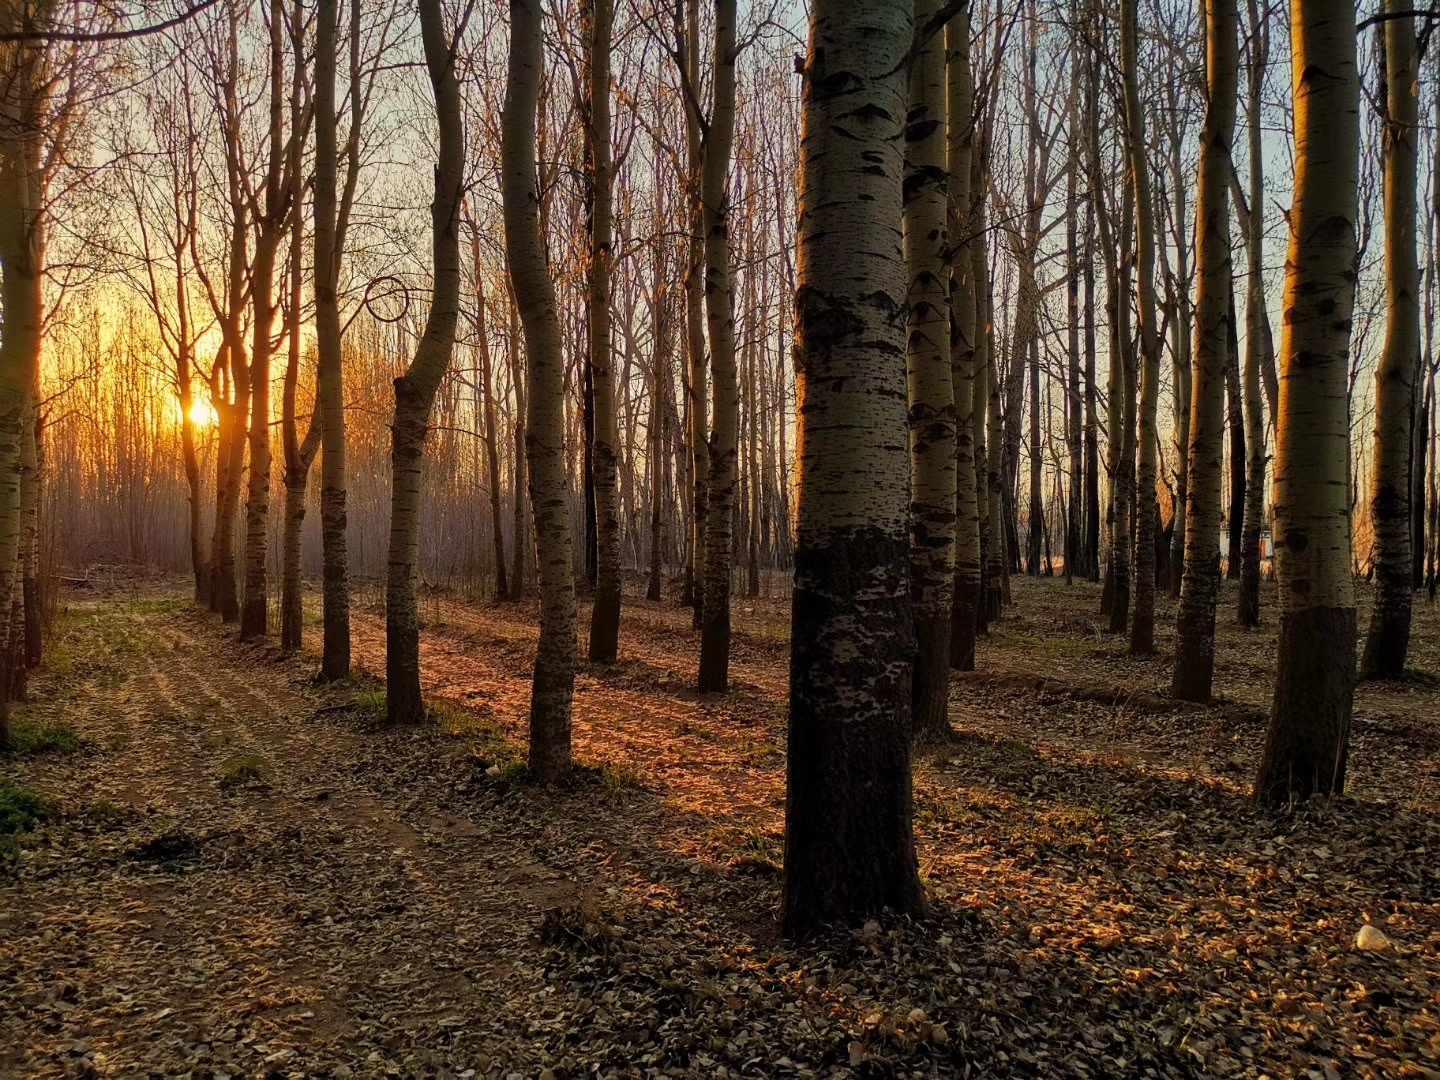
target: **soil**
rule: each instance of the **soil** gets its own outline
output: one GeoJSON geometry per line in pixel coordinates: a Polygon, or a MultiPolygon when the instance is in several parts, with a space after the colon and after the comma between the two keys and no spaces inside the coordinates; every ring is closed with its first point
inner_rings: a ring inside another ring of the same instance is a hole
{"type": "MultiPolygon", "coordinates": [[[[736,598],[731,693],[694,693],[698,642],[687,609],[625,597],[620,664],[582,669],[575,698],[576,783],[558,791],[525,783],[522,759],[536,610],[427,595],[421,669],[437,722],[413,731],[381,727],[374,680],[317,688],[314,661],[236,642],[233,632],[163,587],[113,595],[69,594],[21,723],[73,727],[79,749],[0,758],[0,775],[50,797],[54,810],[0,869],[0,1074],[18,1076],[637,1076],[1440,1077],[1440,610],[1417,600],[1411,671],[1402,681],[1359,686],[1346,798],[1282,813],[1260,812],[1247,799],[1264,730],[1276,636],[1272,594],[1259,630],[1237,630],[1229,588],[1220,609],[1215,703],[1201,708],[1168,699],[1174,604],[1161,600],[1156,658],[1134,661],[1101,627],[1096,586],[1015,579],[1015,606],[980,644],[977,672],[952,678],[953,739],[916,748],[916,831],[931,912],[925,920],[881,919],[797,946],[775,934],[783,840],[788,601],[736,598]]],[[[362,603],[354,613],[359,667],[383,671],[383,613],[362,603]]]]}

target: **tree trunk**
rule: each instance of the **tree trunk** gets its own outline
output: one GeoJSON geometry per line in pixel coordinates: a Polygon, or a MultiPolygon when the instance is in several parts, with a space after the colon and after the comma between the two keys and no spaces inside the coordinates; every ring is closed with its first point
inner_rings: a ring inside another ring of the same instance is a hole
{"type": "Polygon", "coordinates": [[[440,0],[419,0],[420,25],[426,65],[436,104],[439,138],[431,218],[434,291],[424,330],[407,371],[394,381],[395,403],[391,453],[392,489],[386,592],[387,718],[391,724],[415,724],[424,720],[426,713],[421,694],[419,663],[419,613],[415,594],[420,533],[420,502],[424,449],[435,395],[449,365],[458,323],[460,281],[459,214],[464,174],[464,145],[459,94],[452,44],[446,40],[440,0]]]}
{"type": "MultiPolygon", "coordinates": [[[[1395,678],[1404,673],[1410,634],[1413,583],[1410,476],[1415,405],[1415,383],[1420,357],[1419,322],[1419,277],[1416,248],[1417,142],[1419,117],[1417,89],[1419,75],[1414,18],[1389,18],[1384,24],[1387,91],[1384,161],[1386,332],[1376,376],[1376,395],[1370,506],[1374,537],[1372,556],[1376,591],[1359,670],[1364,678],[1395,678]]],[[[1387,0],[1384,11],[1391,15],[1412,10],[1407,2],[1387,0]]]]}
{"type": "MultiPolygon", "coordinates": [[[[287,152],[284,119],[284,10],[281,0],[271,0],[268,21],[270,44],[268,154],[255,255],[249,270],[250,293],[253,318],[252,331],[250,457],[246,506],[245,564],[245,591],[240,626],[240,640],[263,638],[268,630],[268,543],[269,501],[272,459],[270,435],[271,333],[277,306],[274,299],[274,272],[291,193],[283,173],[287,152]]],[[[290,132],[291,140],[298,138],[298,132],[290,132]]]]}
{"type": "Polygon", "coordinates": [[[480,254],[479,228],[471,221],[471,258],[474,281],[478,362],[479,407],[483,424],[482,438],[488,484],[488,499],[491,521],[491,541],[496,570],[495,599],[498,603],[508,598],[508,590],[502,516],[502,487],[498,451],[498,431],[493,384],[493,358],[490,346],[482,261],[480,254]]]}
{"type": "Polygon", "coordinates": [[[714,415],[709,451],[708,503],[706,512],[704,598],[698,683],[699,692],[724,692],[728,687],[732,534],[737,458],[739,409],[731,287],[728,177],[735,119],[736,0],[717,0],[714,37],[713,104],[705,145],[701,187],[705,248],[705,301],[714,395],[714,415]]]}
{"type": "Polygon", "coordinates": [[[663,508],[667,495],[664,465],[667,443],[666,390],[671,380],[669,303],[665,278],[668,268],[667,249],[658,244],[655,253],[655,275],[652,288],[652,313],[654,337],[650,392],[651,396],[650,417],[647,426],[647,456],[650,473],[650,560],[646,599],[659,602],[663,597],[663,571],[664,553],[663,508]]]}
{"type": "Polygon", "coordinates": [[[621,604],[620,557],[620,525],[616,503],[616,451],[618,440],[610,317],[611,263],[613,258],[611,121],[610,116],[610,55],[613,14],[612,0],[588,0],[589,26],[587,148],[590,165],[590,246],[587,282],[588,327],[593,407],[593,478],[596,539],[596,573],[587,658],[593,663],[614,663],[617,654],[621,604]]]}
{"type": "MultiPolygon", "coordinates": [[[[318,362],[316,400],[322,440],[321,497],[323,648],[320,677],[325,682],[346,679],[350,672],[350,641],[348,575],[346,443],[341,327],[337,294],[343,250],[344,222],[340,216],[337,171],[338,148],[335,115],[336,26],[339,0],[317,0],[315,59],[314,285],[316,346],[318,362]]],[[[356,129],[358,108],[352,106],[352,138],[359,138],[356,129]]]]}
{"type": "Polygon", "coordinates": [[[1357,245],[1358,89],[1353,6],[1346,0],[1315,0],[1298,8],[1291,36],[1295,99],[1296,166],[1286,276],[1274,488],[1275,549],[1281,625],[1274,699],[1254,796],[1264,805],[1284,806],[1316,794],[1340,794],[1343,790],[1355,676],[1356,621],[1351,570],[1347,472],[1349,456],[1348,366],[1357,245]]]}
{"type": "Polygon", "coordinates": [[[1136,657],[1154,653],[1154,614],[1156,583],[1156,535],[1158,527],[1155,506],[1158,465],[1158,412],[1161,340],[1158,332],[1155,281],[1155,228],[1145,136],[1144,117],[1140,98],[1137,47],[1138,27],[1137,0],[1121,0],[1121,31],[1127,146],[1136,217],[1137,253],[1137,305],[1140,324],[1141,371],[1138,419],[1137,529],[1135,543],[1134,612],[1130,638],[1130,653],[1136,657]]]}
{"type": "Polygon", "coordinates": [[[962,671],[974,670],[978,607],[981,597],[981,540],[977,500],[975,399],[974,394],[977,327],[975,270],[977,266],[970,235],[972,227],[972,168],[975,158],[974,92],[970,58],[970,21],[967,9],[956,15],[946,26],[948,125],[946,131],[950,234],[955,246],[949,279],[951,318],[950,353],[955,413],[955,533],[953,594],[950,618],[950,668],[962,671]]]}
{"type": "MultiPolygon", "coordinates": [[[[950,320],[946,258],[949,245],[945,133],[945,53],[941,34],[926,34],[911,67],[905,142],[903,240],[908,280],[907,329],[907,388],[909,405],[911,594],[917,646],[912,676],[912,718],[915,734],[948,732],[949,640],[953,588],[957,468],[954,381],[950,353],[950,320]]],[[[917,0],[914,17],[922,26],[932,22],[938,10],[938,0],[917,0]]]]}
{"type": "Polygon", "coordinates": [[[1230,320],[1231,264],[1228,188],[1237,97],[1236,6],[1234,0],[1207,0],[1206,11],[1209,97],[1202,136],[1197,195],[1197,298],[1195,308],[1195,365],[1190,409],[1191,425],[1188,453],[1189,498],[1187,505],[1184,570],[1177,622],[1177,643],[1171,693],[1180,699],[1204,702],[1210,700],[1213,674],[1215,609],[1219,583],[1219,539],[1224,428],[1225,371],[1230,320]]]}
{"type": "Polygon", "coordinates": [[[511,0],[511,33],[508,86],[502,123],[502,179],[506,247],[513,287],[524,328],[528,372],[526,454],[528,461],[541,597],[540,634],[534,668],[530,714],[530,770],[539,782],[549,784],[566,780],[571,768],[571,707],[577,654],[574,573],[564,446],[564,363],[553,281],[548,270],[538,216],[539,199],[536,166],[536,111],[542,71],[541,7],[538,0],[511,0]]]}
{"type": "Polygon", "coordinates": [[[690,237],[685,277],[686,305],[686,341],[689,372],[690,462],[693,484],[692,535],[685,598],[693,607],[692,628],[700,631],[704,613],[705,546],[710,465],[708,435],[709,403],[705,332],[705,227],[703,217],[702,173],[705,149],[702,139],[698,103],[692,96],[699,93],[699,0],[684,0],[686,23],[679,44],[683,52],[690,92],[686,107],[687,185],[691,194],[690,237]]]}
{"type": "Polygon", "coordinates": [[[271,330],[274,318],[273,279],[277,236],[263,236],[258,240],[250,274],[253,311],[253,331],[251,361],[251,415],[249,431],[249,462],[245,520],[244,596],[240,622],[240,640],[264,638],[267,628],[267,573],[269,494],[272,458],[270,442],[270,412],[271,330]]]}
{"type": "Polygon", "coordinates": [[[815,0],[803,87],[797,313],[800,383],[801,477],[793,622],[782,930],[801,938],[830,923],[851,921],[886,910],[917,915],[924,907],[913,835],[909,737],[910,660],[913,648],[908,575],[906,415],[904,382],[906,269],[896,225],[901,219],[906,62],[913,36],[911,7],[874,0],[815,0]]]}
{"type": "Polygon", "coordinates": [[[1225,372],[1226,420],[1229,436],[1230,499],[1225,522],[1228,534],[1226,568],[1226,580],[1238,580],[1240,576],[1240,551],[1243,540],[1243,521],[1246,498],[1247,446],[1240,375],[1240,349],[1238,335],[1238,310],[1235,299],[1232,279],[1226,368],[1225,372]]]}
{"type": "Polygon", "coordinates": [[[1263,276],[1263,224],[1264,184],[1261,131],[1261,96],[1269,50],[1269,23],[1260,10],[1257,0],[1248,0],[1249,73],[1248,102],[1249,211],[1245,220],[1247,263],[1246,334],[1243,379],[1244,413],[1247,457],[1243,527],[1239,557],[1241,578],[1236,620],[1241,627],[1258,627],[1260,615],[1261,548],[1266,465],[1264,412],[1261,397],[1261,372],[1269,335],[1263,276]]]}
{"type": "MultiPolygon", "coordinates": [[[[321,441],[321,425],[313,412],[303,442],[298,437],[296,405],[301,357],[302,295],[304,247],[304,217],[297,211],[291,224],[290,273],[286,319],[288,327],[288,356],[283,389],[282,418],[285,494],[283,513],[281,620],[281,650],[287,653],[299,653],[303,643],[303,590],[301,568],[303,529],[310,468],[321,441]]],[[[299,93],[292,95],[292,130],[298,134],[290,145],[292,197],[297,208],[303,204],[304,176],[301,167],[301,145],[298,137],[301,103],[299,93]]],[[[297,63],[296,80],[302,76],[297,63]]]]}
{"type": "Polygon", "coordinates": [[[1000,620],[1004,603],[1004,583],[1008,558],[1006,550],[1006,529],[1002,514],[1004,502],[1003,431],[999,382],[994,337],[994,304],[989,275],[988,254],[986,241],[985,194],[988,189],[988,173],[982,168],[981,190],[975,193],[976,223],[972,233],[972,244],[976,254],[977,324],[982,323],[980,314],[983,310],[983,332],[977,329],[977,353],[983,350],[983,356],[977,356],[977,373],[983,370],[984,378],[986,431],[985,500],[986,536],[984,597],[985,620],[987,624],[1000,620]]]}

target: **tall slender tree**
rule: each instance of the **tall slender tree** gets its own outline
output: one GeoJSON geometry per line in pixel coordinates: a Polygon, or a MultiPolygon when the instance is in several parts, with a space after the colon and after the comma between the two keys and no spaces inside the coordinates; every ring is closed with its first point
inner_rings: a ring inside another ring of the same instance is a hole
{"type": "Polygon", "coordinates": [[[542,74],[542,21],[540,0],[510,0],[511,29],[506,100],[502,120],[501,171],[506,248],[512,284],[524,329],[527,372],[526,448],[541,600],[540,631],[532,683],[529,766],[537,781],[554,784],[567,778],[571,768],[571,708],[577,655],[575,589],[564,437],[564,373],[561,336],[553,283],[546,262],[539,217],[540,199],[536,161],[536,114],[542,74]]]}
{"type": "Polygon", "coordinates": [[[419,654],[419,617],[415,591],[420,532],[420,499],[424,448],[436,393],[450,363],[458,322],[460,294],[459,225],[464,173],[464,142],[453,43],[446,39],[441,0],[418,0],[421,34],[427,72],[435,98],[439,135],[431,218],[434,289],[425,327],[408,368],[394,383],[395,403],[391,449],[392,488],[386,595],[387,712],[390,723],[419,723],[426,715],[420,687],[419,654]]]}
{"type": "Polygon", "coordinates": [[[1418,68],[1414,21],[1409,0],[1386,0],[1383,27],[1387,86],[1384,143],[1386,333],[1377,371],[1370,509],[1374,538],[1372,555],[1376,593],[1361,661],[1361,675],[1371,678],[1394,678],[1404,672],[1409,643],[1413,587],[1411,516],[1411,468],[1416,379],[1420,362],[1419,291],[1420,285],[1416,243],[1418,137],[1419,133],[1418,68]]]}
{"type": "Polygon", "coordinates": [[[1260,0],[1247,0],[1248,38],[1247,128],[1249,168],[1248,212],[1242,216],[1246,240],[1246,336],[1243,377],[1243,396],[1247,457],[1243,527],[1239,556],[1241,580],[1236,617],[1240,626],[1257,626],[1260,614],[1261,539],[1267,457],[1261,391],[1261,374],[1270,337],[1263,276],[1263,220],[1264,174],[1261,121],[1262,96],[1269,53],[1269,13],[1260,11],[1260,0]]]}
{"type": "Polygon", "coordinates": [[[1187,504],[1185,561],[1177,623],[1177,643],[1171,693],[1184,700],[1209,701],[1213,681],[1215,608],[1219,587],[1219,543],[1224,426],[1225,376],[1231,320],[1231,255],[1228,189],[1238,90],[1237,14],[1235,0],[1206,0],[1207,106],[1202,134],[1197,197],[1197,295],[1195,307],[1195,365],[1190,412],[1190,441],[1188,449],[1189,498],[1187,504]]]}
{"type": "Polygon", "coordinates": [[[1129,646],[1133,656],[1154,653],[1154,614],[1156,583],[1156,534],[1158,529],[1155,494],[1158,469],[1157,413],[1159,396],[1161,338],[1157,320],[1154,205],[1151,196],[1144,117],[1141,104],[1138,67],[1138,0],[1121,0],[1121,44],[1127,155],[1136,215],[1137,261],[1136,297],[1140,326],[1141,373],[1138,415],[1138,453],[1134,593],[1134,612],[1129,646]]]}
{"type": "Polygon", "coordinates": [[[970,233],[972,218],[972,167],[975,163],[974,85],[970,57],[970,22],[968,8],[955,16],[946,27],[947,109],[946,142],[950,232],[953,243],[953,259],[950,271],[950,353],[955,411],[956,467],[954,578],[950,635],[950,666],[961,671],[973,670],[982,581],[980,522],[977,494],[975,402],[975,372],[977,325],[976,261],[972,252],[970,233]]]}
{"type": "Polygon", "coordinates": [[[1354,302],[1358,223],[1359,91],[1352,0],[1293,0],[1291,27],[1295,125],[1295,177],[1286,272],[1273,497],[1280,610],[1279,650],[1269,728],[1255,789],[1257,801],[1272,806],[1343,791],[1355,677],[1356,620],[1351,565],[1347,469],[1349,454],[1348,362],[1354,302]]]}
{"type": "Polygon", "coordinates": [[[610,58],[613,17],[613,0],[589,0],[587,5],[588,55],[586,109],[586,144],[589,167],[589,201],[590,246],[587,273],[588,335],[593,413],[593,454],[592,467],[596,529],[596,578],[587,657],[593,663],[614,663],[617,653],[621,611],[620,528],[616,494],[616,452],[619,437],[616,418],[616,383],[611,336],[611,266],[613,259],[613,169],[611,143],[610,58]]]}
{"type": "Polygon", "coordinates": [[[793,621],[782,929],[801,938],[825,925],[888,910],[913,914],[924,908],[913,835],[909,737],[910,664],[913,648],[908,571],[908,470],[904,373],[906,276],[901,231],[906,62],[914,35],[912,7],[881,0],[817,0],[811,7],[809,46],[804,68],[796,310],[799,362],[800,476],[793,621]]]}
{"type": "MultiPolygon", "coordinates": [[[[903,235],[909,283],[907,313],[907,388],[909,405],[911,582],[917,649],[912,677],[912,718],[916,733],[948,732],[949,646],[954,566],[957,467],[954,380],[950,354],[951,329],[948,296],[947,251],[949,245],[945,115],[946,99],[944,38],[932,32],[921,39],[910,73],[905,152],[903,235]]],[[[940,7],[938,0],[917,0],[914,19],[922,26],[932,23],[940,7]]]]}

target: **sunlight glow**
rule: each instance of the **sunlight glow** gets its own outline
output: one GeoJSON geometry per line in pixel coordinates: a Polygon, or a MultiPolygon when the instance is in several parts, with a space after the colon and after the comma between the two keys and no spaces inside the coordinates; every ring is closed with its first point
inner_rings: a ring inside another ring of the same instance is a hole
{"type": "Polygon", "coordinates": [[[209,401],[196,401],[191,407],[189,414],[191,420],[195,427],[203,429],[214,425],[219,421],[218,413],[209,401]]]}

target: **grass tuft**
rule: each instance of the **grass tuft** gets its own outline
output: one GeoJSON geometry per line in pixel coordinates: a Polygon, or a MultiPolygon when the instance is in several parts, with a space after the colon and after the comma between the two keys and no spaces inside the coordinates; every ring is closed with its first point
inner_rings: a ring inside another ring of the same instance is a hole
{"type": "Polygon", "coordinates": [[[262,778],[265,764],[262,758],[257,755],[248,755],[228,762],[220,771],[219,780],[222,790],[258,781],[262,778]]]}
{"type": "Polygon", "coordinates": [[[54,812],[54,804],[44,796],[18,785],[7,779],[0,778],[0,836],[10,836],[31,830],[38,824],[49,818],[54,812]]]}
{"type": "Polygon", "coordinates": [[[81,740],[73,727],[62,722],[36,722],[20,716],[12,721],[10,751],[14,755],[61,754],[72,754],[80,748],[81,740]]]}

